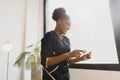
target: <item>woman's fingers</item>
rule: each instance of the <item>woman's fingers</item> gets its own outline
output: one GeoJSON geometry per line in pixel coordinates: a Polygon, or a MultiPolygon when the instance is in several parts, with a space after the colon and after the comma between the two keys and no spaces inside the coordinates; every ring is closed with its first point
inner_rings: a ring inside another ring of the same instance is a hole
{"type": "Polygon", "coordinates": [[[74,51],[70,52],[69,56],[70,54],[70,57],[77,57],[81,55],[80,51],[81,52],[83,51],[81,50],[72,50],[74,51]]]}

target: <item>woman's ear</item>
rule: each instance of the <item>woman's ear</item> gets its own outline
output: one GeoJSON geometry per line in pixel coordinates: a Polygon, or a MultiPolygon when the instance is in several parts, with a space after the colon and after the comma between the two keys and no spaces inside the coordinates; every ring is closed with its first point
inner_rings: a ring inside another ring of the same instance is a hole
{"type": "Polygon", "coordinates": [[[62,23],[62,19],[58,19],[57,23],[60,24],[62,23]]]}

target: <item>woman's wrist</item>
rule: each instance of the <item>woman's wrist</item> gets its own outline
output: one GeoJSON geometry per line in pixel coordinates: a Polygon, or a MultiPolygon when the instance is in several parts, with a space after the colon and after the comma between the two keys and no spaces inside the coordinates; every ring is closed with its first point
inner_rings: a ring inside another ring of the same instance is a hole
{"type": "Polygon", "coordinates": [[[69,53],[65,53],[66,58],[67,60],[70,56],[69,55],[69,53]]]}

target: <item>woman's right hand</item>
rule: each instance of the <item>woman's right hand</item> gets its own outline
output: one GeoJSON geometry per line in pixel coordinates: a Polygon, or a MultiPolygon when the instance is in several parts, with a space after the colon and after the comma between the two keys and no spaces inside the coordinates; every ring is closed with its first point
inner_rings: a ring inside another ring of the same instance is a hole
{"type": "Polygon", "coordinates": [[[83,50],[73,50],[73,51],[69,53],[69,58],[76,57],[80,56],[82,54],[79,52],[83,52],[83,50]]]}

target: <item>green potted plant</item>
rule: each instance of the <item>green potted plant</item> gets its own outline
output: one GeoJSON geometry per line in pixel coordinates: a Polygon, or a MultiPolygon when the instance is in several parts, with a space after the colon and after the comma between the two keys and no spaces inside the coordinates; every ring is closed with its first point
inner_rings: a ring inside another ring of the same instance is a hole
{"type": "Polygon", "coordinates": [[[14,64],[14,65],[18,65],[16,66],[20,67],[24,64],[26,69],[29,70],[31,69],[31,80],[40,80],[41,79],[41,75],[40,66],[41,66],[40,61],[41,63],[40,52],[41,48],[40,47],[40,41],[39,41],[34,44],[30,44],[32,45],[27,46],[27,51],[23,51],[18,57],[14,64]]]}

